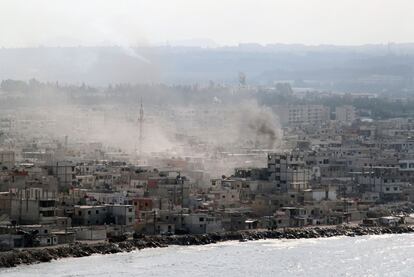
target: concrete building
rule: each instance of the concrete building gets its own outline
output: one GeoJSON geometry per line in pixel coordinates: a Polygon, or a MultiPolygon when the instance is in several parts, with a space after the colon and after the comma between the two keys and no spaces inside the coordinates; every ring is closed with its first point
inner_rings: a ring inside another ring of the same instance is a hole
{"type": "Polygon", "coordinates": [[[273,153],[268,155],[268,170],[270,175],[269,180],[275,184],[277,190],[285,192],[293,190],[298,191],[303,190],[308,188],[308,184],[311,174],[311,170],[306,166],[305,161],[303,155],[296,153],[273,153]]]}
{"type": "Polygon", "coordinates": [[[313,124],[321,124],[329,121],[330,117],[330,112],[329,108],[322,105],[278,105],[273,107],[273,111],[278,115],[280,122],[284,125],[290,125],[313,124]]]}
{"type": "Polygon", "coordinates": [[[349,124],[356,120],[356,111],[354,107],[349,105],[345,105],[343,106],[339,106],[335,108],[335,119],[340,122],[349,124]]]}
{"type": "Polygon", "coordinates": [[[46,168],[49,175],[53,175],[57,178],[58,184],[61,189],[67,189],[71,187],[76,179],[76,177],[75,164],[71,162],[67,161],[61,161],[57,162],[54,162],[44,167],[46,168]]]}
{"type": "Polygon", "coordinates": [[[81,206],[75,205],[74,209],[72,221],[74,226],[83,226],[98,225],[111,224],[127,226],[133,226],[135,219],[135,213],[134,206],[130,205],[103,205],[89,206],[85,205],[81,206]]]}
{"type": "Polygon", "coordinates": [[[15,153],[12,151],[0,151],[0,171],[4,169],[8,169],[8,170],[12,169],[15,165],[15,153]]]}
{"type": "Polygon", "coordinates": [[[29,189],[18,190],[17,192],[11,200],[11,212],[10,216],[12,220],[19,224],[52,224],[56,223],[57,218],[56,214],[57,200],[56,193],[54,192],[46,191],[40,188],[31,188],[29,189]]]}
{"type": "Polygon", "coordinates": [[[337,195],[336,190],[332,187],[329,187],[325,188],[321,188],[317,189],[317,188],[312,189],[304,190],[304,201],[314,202],[319,202],[323,200],[330,200],[332,201],[337,200],[337,195]]]}
{"type": "Polygon", "coordinates": [[[133,205],[109,205],[108,208],[109,217],[111,221],[112,222],[117,225],[132,226],[134,225],[135,217],[135,209],[133,205]]]}
{"type": "Polygon", "coordinates": [[[81,226],[98,225],[102,225],[108,222],[108,207],[104,205],[90,206],[85,206],[87,205],[80,206],[76,205],[75,204],[73,213],[72,222],[74,226],[81,226]]]}
{"type": "Polygon", "coordinates": [[[198,234],[209,233],[214,232],[218,232],[223,230],[221,223],[221,220],[217,219],[216,217],[205,214],[185,214],[183,218],[184,222],[184,226],[187,230],[189,233],[198,234]]]}

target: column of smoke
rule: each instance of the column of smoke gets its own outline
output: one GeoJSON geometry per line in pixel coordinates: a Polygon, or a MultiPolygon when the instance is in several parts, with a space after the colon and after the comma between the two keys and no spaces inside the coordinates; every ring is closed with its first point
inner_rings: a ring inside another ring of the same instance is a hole
{"type": "MultiPolygon", "coordinates": [[[[231,174],[235,167],[246,167],[263,166],[266,162],[265,156],[259,159],[249,154],[249,150],[258,149],[271,151],[280,147],[281,132],[278,120],[270,109],[260,106],[255,101],[245,102],[240,102],[235,94],[234,103],[223,104],[214,97],[209,104],[204,105],[200,104],[190,107],[164,105],[156,107],[144,103],[145,117],[143,129],[142,153],[145,157],[160,156],[177,158],[192,157],[202,158],[206,172],[210,172],[212,176],[218,176],[231,174]]],[[[126,107],[121,104],[105,105],[84,105],[80,106],[66,95],[55,91],[43,91],[34,96],[28,96],[26,110],[18,113],[20,118],[48,120],[39,128],[20,130],[27,142],[33,138],[62,141],[67,135],[69,142],[84,144],[91,142],[99,142],[103,144],[105,151],[117,151],[136,156],[139,142],[139,124],[138,120],[139,106],[139,96],[135,105],[130,105],[126,107]]],[[[119,48],[128,56],[151,68],[151,72],[156,73],[157,66],[130,48],[119,48]]],[[[93,61],[87,68],[92,67],[93,61]]]]}
{"type": "Polygon", "coordinates": [[[229,105],[198,106],[190,108],[174,108],[171,114],[191,114],[187,117],[181,117],[165,119],[160,117],[148,124],[144,124],[144,132],[148,133],[144,137],[143,148],[148,155],[155,148],[157,152],[163,152],[168,155],[178,157],[202,157],[204,161],[204,169],[214,177],[232,174],[235,167],[261,167],[266,165],[265,151],[273,151],[281,147],[281,129],[277,118],[270,109],[259,106],[256,102],[252,101],[229,105]],[[153,135],[154,129],[166,139],[163,143],[154,144],[153,135]],[[158,122],[168,123],[163,128],[159,127],[158,122]],[[251,153],[262,153],[260,155],[251,153]]]}
{"type": "MultiPolygon", "coordinates": [[[[188,108],[180,107],[170,107],[166,113],[155,113],[156,108],[144,106],[145,112],[142,147],[143,154],[146,158],[156,156],[181,158],[190,157],[203,158],[205,170],[215,177],[232,173],[235,167],[247,167],[264,166],[266,162],[266,156],[259,157],[248,154],[255,149],[272,151],[280,147],[281,131],[278,120],[269,108],[262,107],[253,101],[230,105],[221,105],[196,106],[188,108]]],[[[103,144],[106,151],[118,151],[134,155],[136,154],[139,135],[139,124],[138,120],[139,102],[128,109],[122,105],[80,106],[71,104],[69,100],[59,96],[50,96],[48,104],[40,107],[33,106],[20,113],[20,117],[47,121],[39,130],[29,129],[22,131],[29,142],[33,136],[41,136],[46,139],[63,141],[64,137],[68,135],[70,143],[80,143],[99,142],[103,144]]]]}

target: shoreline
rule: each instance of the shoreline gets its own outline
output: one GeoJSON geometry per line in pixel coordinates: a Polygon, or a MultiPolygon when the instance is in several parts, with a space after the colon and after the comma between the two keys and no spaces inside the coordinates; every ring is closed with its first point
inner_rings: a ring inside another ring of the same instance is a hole
{"type": "Polygon", "coordinates": [[[154,248],[167,247],[170,245],[179,245],[183,246],[198,245],[204,245],[228,241],[244,241],[266,239],[289,239],[324,238],[339,236],[348,236],[352,237],[357,236],[372,235],[393,234],[414,233],[414,225],[393,227],[376,227],[346,226],[338,225],[340,226],[324,227],[292,228],[288,228],[284,230],[251,230],[193,235],[177,235],[167,236],[153,235],[121,242],[82,243],[78,242],[69,245],[39,248],[23,249],[0,252],[0,268],[8,268],[20,265],[26,265],[47,262],[63,258],[69,258],[86,257],[95,254],[112,254],[148,248],[154,248]]]}

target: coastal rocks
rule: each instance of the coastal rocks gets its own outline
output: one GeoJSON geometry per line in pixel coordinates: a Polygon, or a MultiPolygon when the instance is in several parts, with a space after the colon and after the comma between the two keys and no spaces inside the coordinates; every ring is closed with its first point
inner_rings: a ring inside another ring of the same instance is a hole
{"type": "Polygon", "coordinates": [[[170,245],[203,245],[232,240],[244,242],[252,240],[269,239],[300,239],[319,238],[339,236],[347,236],[352,237],[366,235],[393,234],[411,233],[414,232],[414,226],[382,227],[340,226],[334,226],[330,227],[289,228],[277,230],[258,230],[240,231],[194,235],[151,236],[136,236],[131,240],[126,240],[119,242],[109,242],[92,244],[76,243],[66,246],[61,246],[50,248],[27,249],[15,250],[4,252],[0,252],[0,267],[13,267],[22,264],[30,264],[44,262],[67,257],[82,257],[89,256],[93,254],[111,254],[136,250],[140,250],[146,248],[153,248],[166,247],[170,245]]]}

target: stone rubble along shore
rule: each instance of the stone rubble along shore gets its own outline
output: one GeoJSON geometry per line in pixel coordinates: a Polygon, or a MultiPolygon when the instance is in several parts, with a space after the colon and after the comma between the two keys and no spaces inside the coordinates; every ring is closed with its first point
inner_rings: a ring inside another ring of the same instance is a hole
{"type": "Polygon", "coordinates": [[[21,249],[4,252],[0,252],[0,268],[9,267],[13,267],[24,264],[31,264],[45,262],[49,262],[60,258],[89,256],[93,254],[111,254],[136,250],[147,248],[166,247],[170,245],[202,245],[233,240],[243,241],[265,239],[289,239],[312,238],[318,238],[340,236],[355,236],[370,235],[391,234],[414,233],[414,226],[382,227],[340,226],[334,227],[294,228],[270,231],[264,230],[256,230],[216,233],[197,235],[148,236],[131,240],[115,243],[106,242],[102,243],[90,244],[76,243],[64,246],[34,249],[21,249]]]}

